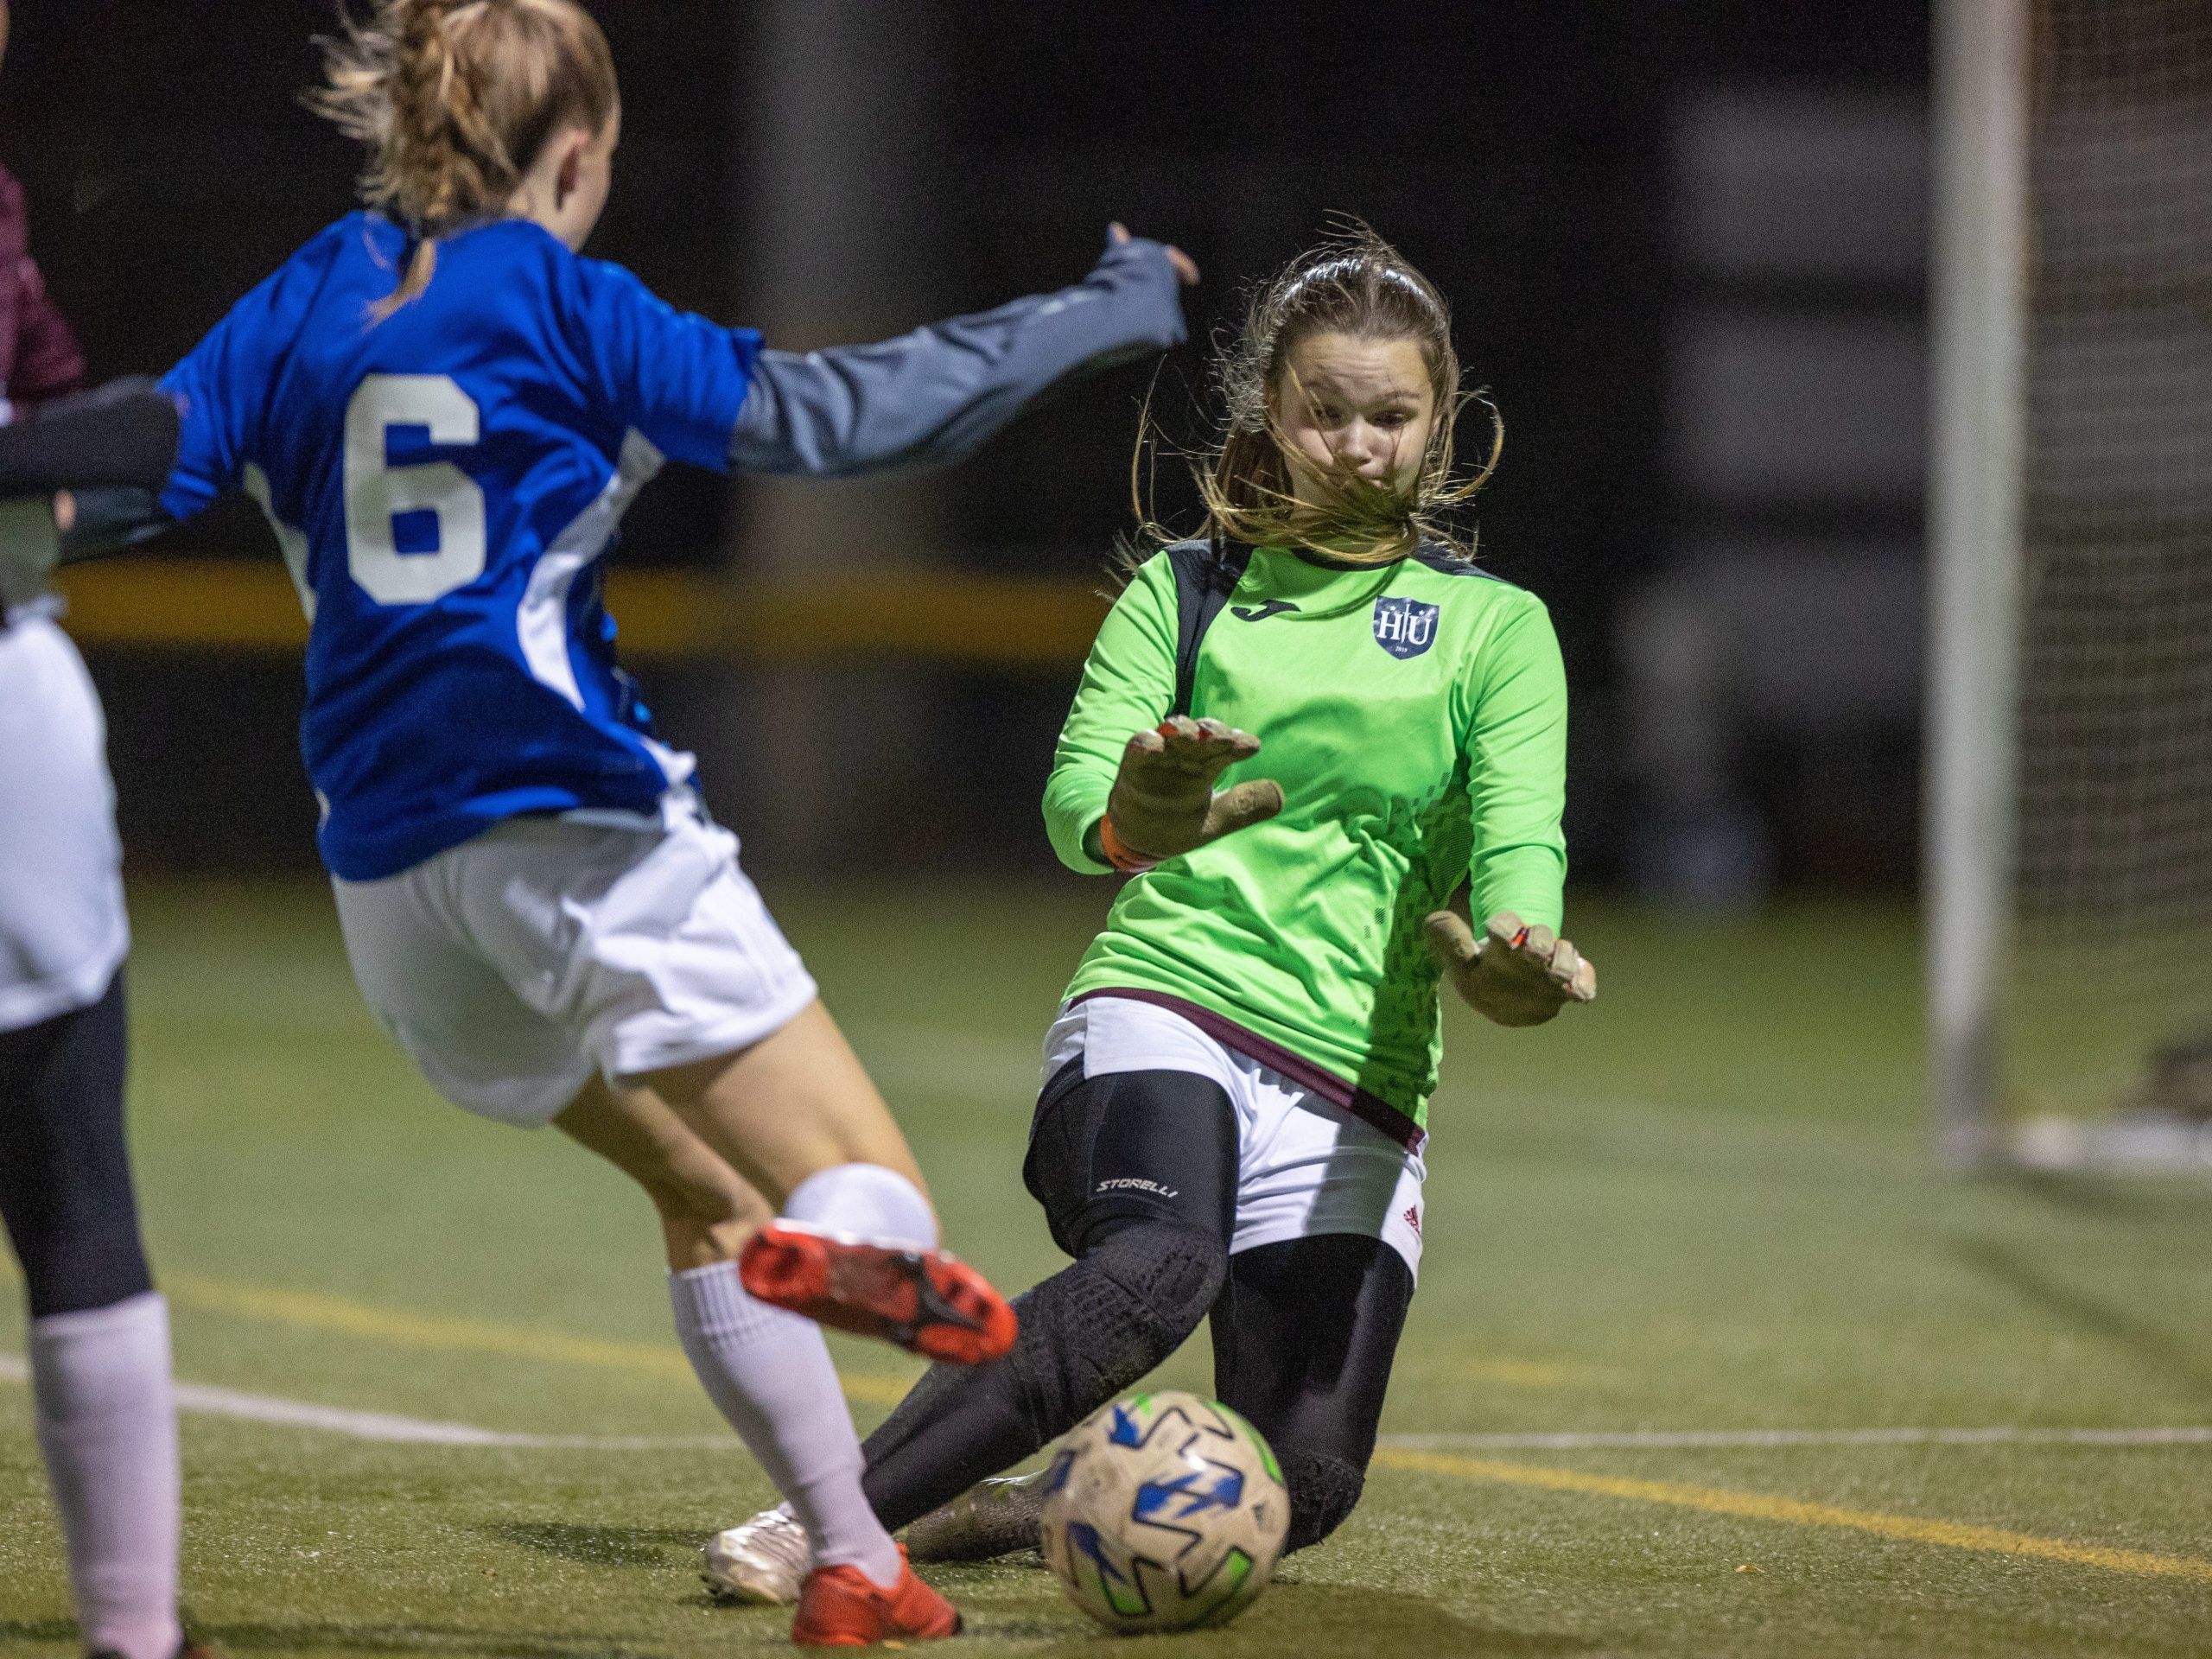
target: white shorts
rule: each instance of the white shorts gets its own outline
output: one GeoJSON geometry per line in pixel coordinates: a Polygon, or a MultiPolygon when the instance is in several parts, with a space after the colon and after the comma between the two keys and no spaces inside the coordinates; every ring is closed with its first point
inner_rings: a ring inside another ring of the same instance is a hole
{"type": "Polygon", "coordinates": [[[738,864],[736,837],[672,803],[666,823],[631,826],[548,817],[513,818],[397,876],[363,883],[334,880],[340,919],[357,982],[373,1012],[445,1097],[479,1115],[527,1128],[544,1124],[572,1102],[594,1071],[615,1079],[738,1051],[780,1029],[817,997],[817,986],[738,864]]]}
{"type": "Polygon", "coordinates": [[[1176,1070],[1205,1077],[1225,1090],[1236,1114],[1240,1141],[1236,1215],[1231,1254],[1295,1238],[1344,1234],[1376,1238],[1395,1249],[1417,1277],[1422,1249],[1423,1158],[1346,1110],[1250,1057],[1236,1052],[1173,1010],[1104,992],[1064,1007],[1046,1039],[1043,1077],[1047,1083],[1079,1057],[1085,1078],[1127,1071],[1176,1070]]]}
{"type": "Polygon", "coordinates": [[[103,712],[75,646],[50,618],[27,606],[0,625],[0,1032],[26,1028],[98,1002],[124,958],[129,945],[103,712]]]}

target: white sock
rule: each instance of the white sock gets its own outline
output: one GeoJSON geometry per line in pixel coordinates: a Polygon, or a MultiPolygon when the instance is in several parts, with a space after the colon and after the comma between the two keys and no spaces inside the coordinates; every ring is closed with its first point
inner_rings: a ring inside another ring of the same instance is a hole
{"type": "Polygon", "coordinates": [[[671,1274],[671,1297],[681,1344],[704,1387],[810,1535],[817,1564],[851,1564],[886,1588],[898,1582],[902,1567],[895,1545],[874,1514],[861,1489],[862,1452],[819,1325],[805,1318],[755,1300],[743,1288],[734,1263],[723,1263],[671,1274]]]}
{"type": "Polygon", "coordinates": [[[129,1659],[171,1659],[182,1642],[176,1612],[181,1492],[167,1308],[164,1298],[150,1291],[105,1307],[33,1319],[29,1337],[37,1433],[66,1540],[71,1580],[84,1646],[91,1651],[112,1650],[129,1659]]]}
{"type": "Polygon", "coordinates": [[[853,1162],[822,1170],[800,1183],[791,1193],[782,1212],[785,1217],[826,1230],[856,1236],[871,1243],[931,1249],[940,1241],[938,1222],[927,1199],[911,1181],[885,1166],[853,1162]]]}

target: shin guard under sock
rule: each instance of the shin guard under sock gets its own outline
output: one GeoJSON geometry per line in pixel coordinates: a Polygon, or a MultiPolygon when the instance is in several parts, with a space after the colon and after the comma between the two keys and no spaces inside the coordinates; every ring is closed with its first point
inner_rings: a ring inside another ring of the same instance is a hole
{"type": "Polygon", "coordinates": [[[871,1510],[860,1485],[862,1454],[820,1326],[807,1319],[759,1301],[744,1291],[734,1264],[726,1262],[671,1274],[671,1296],[679,1338],[701,1382],[808,1531],[818,1565],[852,1564],[885,1588],[899,1582],[902,1567],[895,1546],[871,1510]]]}

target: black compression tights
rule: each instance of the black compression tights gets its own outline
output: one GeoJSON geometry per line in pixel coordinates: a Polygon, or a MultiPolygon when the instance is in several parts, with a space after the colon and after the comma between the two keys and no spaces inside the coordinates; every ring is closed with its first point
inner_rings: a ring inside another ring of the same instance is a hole
{"type": "Polygon", "coordinates": [[[119,975],[99,1003],[27,1029],[0,1033],[0,1212],[24,1273],[32,1318],[106,1306],[152,1287],[139,1231],[123,1123],[126,1052],[124,996],[119,975]]]}
{"type": "Polygon", "coordinates": [[[1282,1464],[1291,1498],[1290,1550],[1321,1541],[1349,1515],[1361,1496],[1397,1344],[1414,1288],[1412,1274],[1395,1249],[1377,1239],[1335,1234],[1264,1245],[1236,1255],[1211,1319],[1217,1395],[1259,1428],[1282,1464]]]}
{"type": "Polygon", "coordinates": [[[894,1530],[1035,1452],[1162,1363],[1212,1313],[1217,1394],[1260,1427],[1282,1462],[1292,1499],[1291,1548],[1325,1538],[1357,1503],[1414,1281],[1396,1251],[1372,1238],[1332,1236],[1279,1243],[1229,1256],[1235,1213],[1236,1122],[1225,1094],[1208,1080],[1176,1071],[1115,1074],[1046,1091],[1026,1175],[1074,1264],[1015,1300],[1022,1326],[1014,1352],[991,1366],[934,1368],[867,1442],[866,1491],[880,1519],[894,1530]]]}

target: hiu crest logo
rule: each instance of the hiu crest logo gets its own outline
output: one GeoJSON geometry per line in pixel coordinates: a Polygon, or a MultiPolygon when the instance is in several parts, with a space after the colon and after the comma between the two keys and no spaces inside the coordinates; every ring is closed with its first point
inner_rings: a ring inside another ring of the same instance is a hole
{"type": "Polygon", "coordinates": [[[1386,595],[1376,598],[1372,621],[1376,642],[1395,658],[1408,659],[1427,652],[1436,638],[1440,613],[1439,606],[1398,596],[1386,595]]]}

